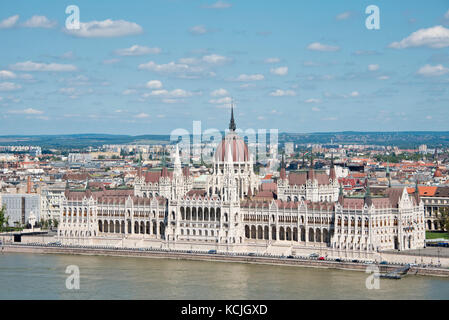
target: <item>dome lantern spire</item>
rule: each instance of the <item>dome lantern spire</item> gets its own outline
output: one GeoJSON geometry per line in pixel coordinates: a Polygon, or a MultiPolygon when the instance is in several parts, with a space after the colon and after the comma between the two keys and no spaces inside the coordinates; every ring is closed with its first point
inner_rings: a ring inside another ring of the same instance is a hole
{"type": "Polygon", "coordinates": [[[234,118],[233,109],[234,105],[234,101],[232,99],[231,106],[231,118],[229,126],[229,130],[234,131],[236,130],[236,126],[234,118]]]}

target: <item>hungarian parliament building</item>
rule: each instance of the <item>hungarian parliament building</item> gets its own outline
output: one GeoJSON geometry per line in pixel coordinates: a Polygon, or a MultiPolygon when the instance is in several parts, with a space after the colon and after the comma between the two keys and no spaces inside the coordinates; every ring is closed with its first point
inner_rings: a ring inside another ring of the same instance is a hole
{"type": "Polygon", "coordinates": [[[367,183],[364,194],[357,196],[345,196],[339,184],[333,162],[328,174],[312,169],[287,174],[283,160],[279,178],[273,183],[263,183],[253,169],[254,160],[244,140],[237,133],[232,110],[229,131],[216,148],[212,167],[207,175],[202,190],[195,187],[188,166],[182,166],[178,146],[175,153],[173,170],[168,170],[165,166],[159,171],[146,171],[138,170],[133,189],[93,191],[87,188],[83,191],[67,190],[61,204],[58,238],[64,244],[123,246],[127,247],[208,250],[227,252],[247,252],[292,254],[308,249],[313,251],[324,250],[330,254],[353,253],[364,256],[387,250],[403,250],[423,248],[425,240],[424,205],[417,193],[409,194],[405,188],[387,188],[381,193],[372,194],[367,183]]]}

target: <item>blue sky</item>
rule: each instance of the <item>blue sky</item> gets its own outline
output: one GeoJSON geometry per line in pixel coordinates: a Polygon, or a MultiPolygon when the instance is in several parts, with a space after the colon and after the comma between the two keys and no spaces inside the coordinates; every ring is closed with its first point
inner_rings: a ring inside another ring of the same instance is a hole
{"type": "Polygon", "coordinates": [[[192,120],[201,120],[203,129],[214,128],[223,129],[228,125],[230,98],[236,102],[236,120],[238,128],[274,128],[284,132],[446,130],[449,117],[449,4],[446,0],[422,1],[255,1],[157,0],[135,1],[56,1],[0,1],[0,111],[0,134],[64,134],[75,133],[166,134],[179,127],[192,131],[192,120]],[[66,7],[73,4],[80,8],[81,30],[65,30],[66,7]],[[368,30],[365,26],[365,8],[372,4],[380,8],[380,30],[368,30]]]}

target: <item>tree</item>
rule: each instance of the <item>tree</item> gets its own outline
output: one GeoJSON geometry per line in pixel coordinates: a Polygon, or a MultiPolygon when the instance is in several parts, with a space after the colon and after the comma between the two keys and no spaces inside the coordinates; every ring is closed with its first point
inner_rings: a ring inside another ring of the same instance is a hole
{"type": "Polygon", "coordinates": [[[448,232],[449,234],[449,208],[447,207],[441,207],[438,214],[438,220],[442,230],[448,232]]]}
{"type": "Polygon", "coordinates": [[[8,219],[10,218],[5,216],[6,211],[6,207],[5,206],[1,206],[3,207],[0,210],[0,231],[2,231],[4,230],[4,226],[6,227],[8,224],[8,219]]]}

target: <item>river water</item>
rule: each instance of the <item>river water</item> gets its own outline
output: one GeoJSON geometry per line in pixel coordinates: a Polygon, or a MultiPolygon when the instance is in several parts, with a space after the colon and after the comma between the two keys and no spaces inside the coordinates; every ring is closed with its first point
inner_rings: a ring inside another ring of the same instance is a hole
{"type": "Polygon", "coordinates": [[[294,267],[232,263],[122,257],[27,254],[17,253],[2,253],[0,257],[0,299],[201,299],[373,299],[449,299],[449,278],[408,276],[400,280],[380,279],[380,289],[367,290],[365,282],[369,274],[361,272],[294,267]],[[68,265],[77,265],[80,273],[80,290],[68,290],[65,285],[68,276],[65,272],[68,265]]]}

